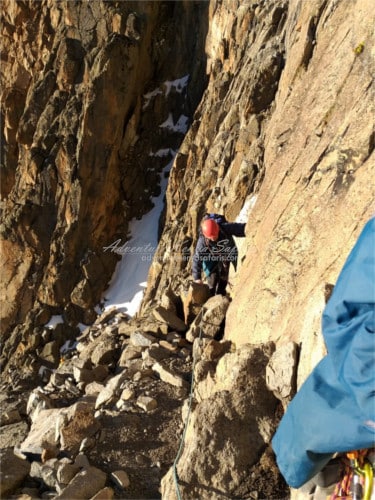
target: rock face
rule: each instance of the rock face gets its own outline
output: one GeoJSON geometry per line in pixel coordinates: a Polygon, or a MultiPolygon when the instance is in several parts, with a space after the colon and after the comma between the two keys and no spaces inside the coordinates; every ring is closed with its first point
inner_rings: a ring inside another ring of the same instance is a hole
{"type": "Polygon", "coordinates": [[[126,239],[128,222],[133,217],[139,217],[153,206],[150,197],[158,194],[161,170],[170,160],[172,152],[178,149],[190,117],[199,101],[205,85],[205,63],[204,44],[206,32],[208,4],[145,2],[77,2],[46,0],[35,3],[6,0],[1,4],[2,26],[2,120],[3,126],[1,180],[3,214],[1,232],[3,264],[1,297],[6,298],[1,308],[2,341],[9,339],[4,348],[3,363],[16,353],[22,359],[36,349],[30,343],[35,327],[47,323],[51,314],[62,314],[67,324],[90,323],[95,319],[94,308],[109,281],[118,256],[102,249],[118,239],[126,239]]]}
{"type": "MultiPolygon", "coordinates": [[[[188,422],[183,451],[177,467],[181,498],[248,498],[248,494],[255,490],[259,494],[259,498],[282,498],[282,483],[278,484],[278,475],[274,475],[273,481],[268,477],[264,476],[261,482],[261,468],[254,474],[249,474],[249,470],[259,461],[273,433],[275,424],[275,412],[278,402],[271,392],[266,389],[265,380],[265,370],[272,348],[271,345],[260,348],[249,346],[243,346],[240,352],[224,354],[213,373],[214,383],[209,384],[202,390],[202,375],[197,391],[201,397],[200,403],[196,405],[188,422]]],[[[171,499],[178,498],[173,474],[171,470],[162,482],[162,498],[171,499]]]]}
{"type": "Polygon", "coordinates": [[[374,138],[372,127],[374,108],[372,76],[373,68],[371,13],[370,1],[360,0],[360,7],[350,2],[315,0],[310,2],[234,2],[230,3],[210,2],[211,19],[207,40],[208,66],[210,78],[206,92],[195,114],[195,119],[178,153],[168,186],[166,223],[159,247],[159,257],[151,269],[146,299],[150,301],[161,294],[177,267],[179,274],[188,277],[190,269],[188,257],[194,249],[200,217],[207,209],[225,213],[228,219],[235,219],[247,198],[251,208],[243,251],[245,257],[233,282],[232,301],[227,314],[225,337],[238,344],[274,340],[302,342],[301,359],[298,375],[300,384],[325,351],[319,331],[326,284],[334,282],[363,225],[373,215],[375,187],[372,181],[374,138]]]}
{"type": "MultiPolygon", "coordinates": [[[[21,363],[32,384],[43,382],[54,397],[95,402],[89,417],[101,422],[103,438],[90,429],[65,448],[79,454],[69,470],[74,475],[60,484],[56,474],[64,465],[60,458],[37,475],[64,499],[72,480],[77,492],[86,487],[89,467],[113,460],[112,473],[129,472],[131,495],[156,495],[161,475],[163,499],[176,498],[172,466],[176,453],[177,409],[189,393],[190,368],[194,366],[194,387],[181,412],[187,425],[186,440],[176,466],[180,488],[185,498],[284,498],[288,490],[278,473],[269,444],[280,416],[296,390],[325,352],[319,326],[326,297],[363,226],[374,213],[374,95],[373,8],[371,0],[244,0],[193,2],[42,1],[38,3],[4,0],[1,7],[3,27],[2,159],[1,180],[3,219],[0,227],[3,260],[1,321],[3,332],[3,375],[17,385],[21,363]],[[145,214],[158,191],[161,171],[177,150],[167,189],[159,247],[149,273],[147,290],[139,316],[131,321],[112,312],[98,319],[80,338],[72,359],[59,360],[61,346],[77,337],[77,324],[95,322],[94,308],[114,269],[116,255],[103,249],[126,238],[129,219],[145,214]],[[191,261],[201,218],[206,211],[222,212],[232,221],[240,214],[247,222],[237,272],[230,275],[230,298],[207,299],[205,289],[189,284],[191,261]],[[43,327],[53,314],[63,314],[64,326],[50,330],[43,327]],[[199,339],[203,322],[208,331],[199,339]],[[162,424],[172,415],[167,431],[162,424]],[[41,362],[47,368],[38,378],[41,362]],[[81,453],[88,450],[90,461],[81,453]]],[[[35,419],[59,413],[46,396],[29,403],[35,419]]],[[[89,494],[111,498],[113,490],[100,479],[89,494]]],[[[48,446],[63,446],[64,432],[52,436],[48,446]]],[[[34,452],[43,453],[45,444],[33,439],[34,452]]]]}

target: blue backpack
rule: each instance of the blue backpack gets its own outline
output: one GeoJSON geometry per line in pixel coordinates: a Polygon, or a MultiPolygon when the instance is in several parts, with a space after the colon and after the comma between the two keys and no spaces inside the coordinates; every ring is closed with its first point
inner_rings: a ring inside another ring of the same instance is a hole
{"type": "Polygon", "coordinates": [[[206,213],[203,218],[202,220],[212,219],[220,225],[223,223],[226,223],[227,221],[224,215],[215,213],[206,213]]]}

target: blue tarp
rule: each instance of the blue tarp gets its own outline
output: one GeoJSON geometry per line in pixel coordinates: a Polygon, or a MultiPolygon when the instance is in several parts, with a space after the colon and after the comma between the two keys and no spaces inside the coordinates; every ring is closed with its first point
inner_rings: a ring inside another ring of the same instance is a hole
{"type": "Polygon", "coordinates": [[[323,312],[322,329],[328,353],[315,368],[293,399],[280,423],[272,442],[280,471],[289,485],[295,488],[300,487],[323,468],[335,452],[342,452],[374,446],[375,428],[375,219],[371,219],[366,225],[348,258],[340,274],[332,295],[323,312]]]}

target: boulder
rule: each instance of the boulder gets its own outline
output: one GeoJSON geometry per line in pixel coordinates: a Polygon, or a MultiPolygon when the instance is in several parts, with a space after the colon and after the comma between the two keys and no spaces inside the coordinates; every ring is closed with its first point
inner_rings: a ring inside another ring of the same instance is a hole
{"type": "Polygon", "coordinates": [[[58,460],[55,458],[49,460],[45,463],[41,465],[40,470],[40,477],[44,483],[52,489],[56,489],[57,478],[57,474],[58,460]]]}
{"type": "Polygon", "coordinates": [[[61,492],[61,493],[54,497],[57,500],[73,500],[71,499],[80,500],[84,500],[90,498],[99,492],[104,487],[106,480],[106,475],[104,472],[97,468],[91,466],[76,474],[69,484],[61,492]]]}
{"type": "Polygon", "coordinates": [[[46,445],[53,446],[57,445],[59,441],[59,435],[56,431],[56,426],[59,418],[60,418],[65,414],[65,409],[46,409],[39,412],[38,417],[33,421],[28,435],[25,440],[21,443],[19,448],[21,453],[30,454],[41,454],[46,445]]]}
{"type": "Polygon", "coordinates": [[[16,423],[7,425],[0,427],[0,449],[8,448],[13,447],[20,444],[27,436],[29,431],[29,427],[26,421],[16,423]]]}
{"type": "Polygon", "coordinates": [[[91,360],[94,365],[104,365],[112,363],[117,362],[119,355],[119,350],[116,344],[116,339],[113,335],[112,337],[107,337],[98,343],[94,349],[91,355],[91,360]]]}
{"type": "Polygon", "coordinates": [[[220,332],[220,329],[224,319],[230,302],[227,296],[217,295],[208,300],[202,308],[190,327],[186,335],[186,339],[192,342],[199,336],[213,338],[220,332]]]}
{"type": "Polygon", "coordinates": [[[68,463],[59,463],[57,467],[57,470],[56,475],[58,482],[62,485],[68,485],[75,475],[79,472],[80,468],[76,465],[68,463]]]}
{"type": "Polygon", "coordinates": [[[157,320],[165,323],[173,330],[180,332],[185,332],[187,329],[187,327],[183,320],[180,319],[173,310],[164,308],[163,306],[158,306],[153,310],[153,314],[157,320]]]}
{"type": "Polygon", "coordinates": [[[149,347],[153,343],[156,341],[155,337],[142,331],[137,331],[132,334],[130,338],[130,342],[133,346],[138,347],[149,347]]]}
{"type": "MultiPolygon", "coordinates": [[[[274,345],[256,346],[245,345],[238,351],[226,354],[221,358],[217,366],[213,385],[204,398],[192,408],[185,437],[183,452],[177,466],[181,497],[208,500],[212,498],[237,498],[237,490],[246,482],[247,492],[258,489],[256,485],[264,471],[249,475],[249,469],[257,470],[257,463],[266,447],[269,443],[276,426],[275,411],[278,401],[266,387],[265,378],[265,370],[274,345]]],[[[177,498],[172,470],[162,479],[162,497],[170,499],[177,498]]],[[[199,391],[199,387],[195,387],[195,394],[199,391]]]]}
{"type": "Polygon", "coordinates": [[[21,443],[20,448],[21,453],[41,454],[46,447],[53,447],[60,444],[62,450],[73,451],[77,451],[82,440],[86,436],[94,434],[98,429],[98,424],[94,417],[93,410],[93,404],[87,403],[79,402],[69,407],[57,409],[44,410],[40,411],[37,419],[33,422],[29,433],[26,439],[21,443]]]}
{"type": "Polygon", "coordinates": [[[161,380],[167,383],[177,387],[182,387],[186,388],[189,386],[188,382],[179,375],[175,373],[160,363],[155,363],[151,368],[159,375],[161,380]]]}
{"type": "Polygon", "coordinates": [[[149,412],[157,408],[158,404],[156,400],[154,398],[146,396],[139,396],[137,399],[136,404],[145,411],[149,412]]]}
{"type": "Polygon", "coordinates": [[[61,449],[72,452],[77,452],[83,439],[94,435],[99,429],[99,425],[94,416],[94,404],[83,402],[78,402],[67,409],[66,416],[66,422],[60,429],[60,439],[61,449]]]}
{"type": "Polygon", "coordinates": [[[95,405],[95,409],[99,408],[103,405],[113,402],[115,398],[119,395],[120,391],[120,387],[123,382],[129,377],[126,369],[119,374],[109,380],[105,386],[100,392],[96,400],[95,405]]]}
{"type": "Polygon", "coordinates": [[[266,378],[267,386],[282,403],[285,410],[295,393],[297,386],[297,378],[298,356],[299,351],[298,346],[295,342],[288,342],[277,347],[277,348],[271,357],[266,369],[266,378]]]}
{"type": "Polygon", "coordinates": [[[30,469],[30,463],[15,456],[11,448],[9,448],[0,450],[0,460],[1,464],[0,473],[0,498],[9,498],[22,483],[29,473],[30,469]]]}
{"type": "Polygon", "coordinates": [[[27,404],[26,412],[32,421],[36,418],[38,414],[41,410],[50,409],[54,406],[53,405],[49,397],[42,392],[42,388],[38,387],[30,394],[27,404]]]}
{"type": "Polygon", "coordinates": [[[189,284],[189,288],[181,293],[181,298],[183,305],[184,315],[184,319],[186,324],[191,324],[199,312],[202,306],[210,297],[210,293],[209,288],[207,285],[193,282],[189,284]]]}

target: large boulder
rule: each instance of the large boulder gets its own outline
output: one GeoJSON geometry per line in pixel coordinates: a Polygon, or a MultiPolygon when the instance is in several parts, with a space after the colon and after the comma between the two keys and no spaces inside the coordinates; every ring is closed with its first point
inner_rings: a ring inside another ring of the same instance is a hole
{"type": "MultiPolygon", "coordinates": [[[[269,444],[276,426],[275,413],[278,401],[266,387],[265,376],[266,367],[274,348],[273,344],[261,346],[245,345],[234,353],[225,354],[218,363],[212,384],[198,404],[194,407],[188,423],[182,455],[178,461],[177,470],[182,497],[208,500],[214,498],[235,498],[240,488],[244,497],[257,488],[263,468],[256,466],[260,461],[265,450],[269,444]],[[249,470],[254,467],[254,473],[249,477],[249,470]]],[[[169,500],[177,498],[172,469],[162,480],[162,497],[169,500]]],[[[273,479],[276,493],[278,487],[279,477],[276,472],[273,479]]],[[[200,387],[196,387],[196,393],[200,392],[200,387]]],[[[260,487],[259,494],[265,491],[260,487]]]]}
{"type": "Polygon", "coordinates": [[[213,296],[204,305],[192,323],[186,335],[186,339],[192,342],[199,336],[213,338],[219,334],[230,302],[228,297],[220,295],[213,296]]]}
{"type": "Polygon", "coordinates": [[[14,455],[13,450],[10,448],[0,450],[0,460],[1,464],[0,473],[0,498],[8,498],[22,483],[29,473],[30,469],[30,463],[14,455]]]}

